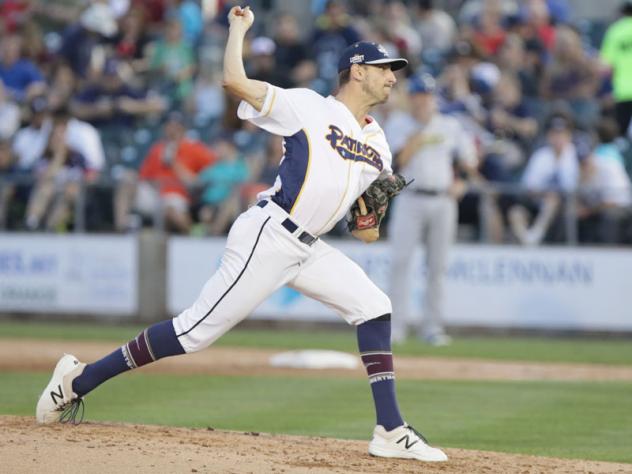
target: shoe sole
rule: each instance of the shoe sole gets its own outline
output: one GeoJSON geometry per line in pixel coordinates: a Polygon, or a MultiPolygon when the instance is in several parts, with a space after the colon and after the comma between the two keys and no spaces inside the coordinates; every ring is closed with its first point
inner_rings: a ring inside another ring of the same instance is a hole
{"type": "Polygon", "coordinates": [[[378,447],[369,447],[369,455],[376,457],[392,458],[409,459],[413,459],[425,462],[444,462],[448,459],[432,459],[424,458],[420,456],[413,453],[408,452],[404,451],[400,451],[394,452],[390,450],[386,450],[378,447]]]}

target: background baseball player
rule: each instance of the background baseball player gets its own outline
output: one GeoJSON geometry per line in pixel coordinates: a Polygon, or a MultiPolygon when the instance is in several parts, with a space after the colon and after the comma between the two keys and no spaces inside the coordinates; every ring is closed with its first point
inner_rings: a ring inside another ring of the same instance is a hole
{"type": "Polygon", "coordinates": [[[374,43],[357,43],[344,50],[339,62],[340,90],[336,97],[323,97],[308,89],[284,89],[246,78],[242,57],[243,39],[255,18],[249,8],[233,7],[229,15],[230,28],[224,59],[224,87],[242,100],[238,112],[239,116],[274,134],[283,135],[285,151],[274,186],[258,196],[259,202],[237,218],[230,231],[219,269],[207,282],[193,305],[174,318],[151,326],[131,341],[97,362],[87,365],[68,354],[60,360],[37,405],[37,420],[43,423],[56,421],[77,409],[83,396],[111,377],[165,357],[204,349],[253,311],[255,307],[278,288],[286,284],[330,306],[349,323],[357,326],[358,346],[367,370],[375,404],[377,423],[368,451],[375,456],[411,458],[427,461],[443,461],[448,459],[441,450],[429,446],[421,435],[402,420],[396,400],[390,337],[391,304],[387,296],[372,283],[358,265],[318,238],[337,223],[361,194],[377,179],[391,174],[391,155],[382,130],[367,114],[372,106],[386,101],[397,79],[392,71],[406,66],[406,60],[389,58],[383,47],[374,43]]]}
{"type": "Polygon", "coordinates": [[[393,211],[389,225],[389,236],[392,252],[392,265],[390,281],[390,294],[393,305],[393,341],[403,341],[407,335],[408,325],[413,319],[410,309],[411,273],[411,256],[415,247],[421,240],[424,244],[427,269],[426,289],[423,304],[423,319],[416,318],[418,336],[433,345],[445,345],[451,342],[444,329],[443,320],[443,281],[449,248],[455,237],[457,222],[457,200],[465,192],[465,183],[453,171],[454,157],[458,166],[474,176],[477,163],[475,146],[472,138],[460,125],[456,119],[439,112],[435,95],[436,82],[432,76],[425,74],[409,80],[411,114],[400,113],[391,117],[384,127],[393,151],[397,158],[397,165],[406,178],[415,180],[400,195],[393,204],[393,211]]]}

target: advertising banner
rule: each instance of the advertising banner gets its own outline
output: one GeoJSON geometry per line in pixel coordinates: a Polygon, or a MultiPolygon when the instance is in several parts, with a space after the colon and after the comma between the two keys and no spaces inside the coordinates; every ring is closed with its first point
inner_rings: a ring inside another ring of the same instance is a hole
{"type": "MultiPolygon", "coordinates": [[[[446,279],[446,322],[451,325],[489,327],[588,330],[632,330],[632,286],[629,279],[629,270],[632,266],[632,252],[613,249],[555,247],[529,248],[508,246],[457,245],[451,253],[446,279]]],[[[174,315],[188,306],[197,298],[201,287],[218,266],[224,244],[224,239],[205,239],[171,238],[168,247],[168,308],[174,315]]],[[[263,303],[251,317],[281,320],[309,320],[334,321],[339,319],[329,308],[288,288],[282,288],[263,303]]],[[[360,265],[377,285],[388,293],[388,279],[390,260],[388,244],[383,242],[368,245],[351,241],[327,240],[330,244],[338,248],[360,265]]],[[[424,295],[425,271],[423,252],[419,248],[411,257],[412,290],[410,300],[414,316],[420,317],[424,295]]]]}
{"type": "Polygon", "coordinates": [[[138,250],[137,238],[130,236],[110,236],[19,234],[0,234],[0,311],[13,312],[77,313],[131,316],[137,312],[138,250]]]}

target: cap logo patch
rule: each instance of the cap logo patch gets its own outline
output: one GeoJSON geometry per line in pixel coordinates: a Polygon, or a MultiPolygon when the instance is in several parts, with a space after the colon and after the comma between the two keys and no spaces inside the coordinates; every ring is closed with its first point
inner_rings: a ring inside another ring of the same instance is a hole
{"type": "Polygon", "coordinates": [[[377,48],[379,52],[383,54],[384,56],[388,56],[388,54],[386,50],[383,45],[379,44],[378,44],[377,48]]]}
{"type": "Polygon", "coordinates": [[[349,59],[349,60],[351,64],[355,64],[360,63],[364,61],[364,55],[360,54],[356,54],[349,59]]]}

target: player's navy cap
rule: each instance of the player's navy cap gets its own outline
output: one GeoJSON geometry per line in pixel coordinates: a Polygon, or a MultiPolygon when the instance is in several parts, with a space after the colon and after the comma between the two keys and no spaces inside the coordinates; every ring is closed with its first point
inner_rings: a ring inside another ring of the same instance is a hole
{"type": "Polygon", "coordinates": [[[372,42],[361,41],[348,46],[342,53],[339,60],[338,72],[348,69],[354,64],[366,64],[371,65],[390,64],[393,71],[404,68],[408,63],[407,59],[399,58],[391,58],[384,47],[378,43],[372,42]]]}
{"type": "Polygon", "coordinates": [[[433,94],[436,90],[436,82],[434,78],[429,74],[425,73],[420,75],[411,77],[408,83],[408,89],[410,94],[414,94],[418,93],[425,94],[433,94]]]}

